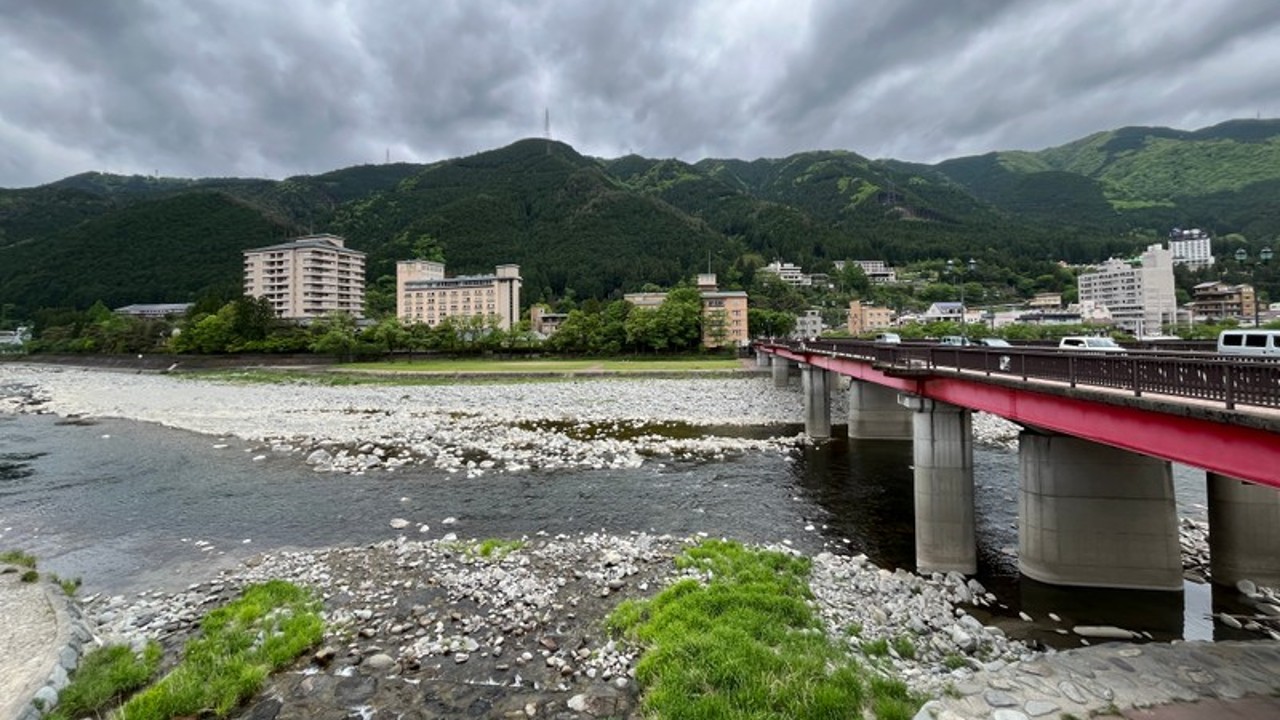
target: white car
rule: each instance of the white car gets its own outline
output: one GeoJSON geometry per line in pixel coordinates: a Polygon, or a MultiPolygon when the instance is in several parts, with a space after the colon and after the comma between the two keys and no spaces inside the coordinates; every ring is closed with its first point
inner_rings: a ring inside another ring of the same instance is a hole
{"type": "Polygon", "coordinates": [[[1123,352],[1124,348],[1115,342],[1112,338],[1103,336],[1068,336],[1060,339],[1059,349],[1080,351],[1123,352]]]}

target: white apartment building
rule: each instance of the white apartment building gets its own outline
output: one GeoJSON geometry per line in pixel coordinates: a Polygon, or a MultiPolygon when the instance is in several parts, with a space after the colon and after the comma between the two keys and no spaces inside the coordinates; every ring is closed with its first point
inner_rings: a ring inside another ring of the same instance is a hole
{"type": "Polygon", "coordinates": [[[819,337],[827,327],[822,318],[820,308],[809,308],[803,315],[797,316],[795,327],[790,336],[798,339],[819,337]]]}
{"type": "Polygon", "coordinates": [[[285,243],[244,251],[244,291],[247,296],[268,298],[277,317],[296,319],[318,318],[328,313],[341,312],[362,319],[364,312],[365,272],[365,254],[345,247],[344,238],[329,234],[318,234],[296,238],[285,243]]]}
{"type": "Polygon", "coordinates": [[[446,278],[443,263],[423,260],[410,260],[397,262],[397,315],[404,324],[423,323],[433,327],[450,318],[468,319],[473,317],[496,318],[499,328],[509,330],[519,321],[521,280],[518,264],[497,265],[493,275],[462,276],[446,278]]]}
{"type": "Polygon", "coordinates": [[[897,282],[896,270],[881,260],[856,260],[848,261],[839,260],[833,261],[837,271],[843,271],[846,266],[850,262],[859,266],[871,284],[892,284],[897,282]]]}
{"type": "Polygon", "coordinates": [[[802,272],[802,270],[799,266],[789,263],[784,263],[780,261],[775,261],[764,267],[759,268],[758,272],[764,272],[776,275],[785,283],[795,286],[812,286],[812,278],[802,272]]]}
{"type": "Polygon", "coordinates": [[[1211,249],[1211,238],[1207,233],[1199,229],[1187,229],[1173,228],[1169,235],[1169,248],[1174,264],[1185,264],[1191,269],[1195,269],[1214,266],[1214,259],[1211,249]]]}
{"type": "Polygon", "coordinates": [[[1152,244],[1141,256],[1137,264],[1113,258],[1105,262],[1095,271],[1081,274],[1078,279],[1078,298],[1080,303],[1092,302],[1108,308],[1117,327],[1138,336],[1157,335],[1164,326],[1176,323],[1177,315],[1172,253],[1159,244],[1152,244]]]}

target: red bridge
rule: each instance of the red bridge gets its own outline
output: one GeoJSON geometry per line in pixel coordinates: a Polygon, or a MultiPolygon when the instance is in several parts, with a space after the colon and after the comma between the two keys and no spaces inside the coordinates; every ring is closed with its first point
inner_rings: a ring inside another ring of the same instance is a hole
{"type": "Polygon", "coordinates": [[[974,571],[970,411],[985,411],[1023,426],[1020,438],[1020,563],[1024,574],[1047,582],[1102,586],[1181,589],[1181,561],[1169,460],[1205,469],[1209,486],[1212,567],[1215,582],[1232,583],[1245,577],[1266,584],[1280,584],[1280,409],[1280,362],[1209,354],[1136,351],[1122,353],[1066,352],[1044,347],[954,347],[920,343],[882,344],[859,341],[811,341],[757,345],[761,363],[772,356],[775,382],[785,382],[790,363],[800,364],[805,383],[806,431],[814,438],[830,436],[829,374],[849,378],[850,437],[914,440],[917,558],[920,569],[974,571]]]}

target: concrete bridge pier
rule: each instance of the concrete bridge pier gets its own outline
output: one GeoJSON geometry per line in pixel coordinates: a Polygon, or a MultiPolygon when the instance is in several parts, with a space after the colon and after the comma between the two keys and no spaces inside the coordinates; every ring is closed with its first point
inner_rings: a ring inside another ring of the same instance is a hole
{"type": "Polygon", "coordinates": [[[899,404],[897,391],[874,383],[857,380],[850,380],[847,391],[848,419],[848,437],[859,439],[892,440],[910,440],[913,436],[913,412],[899,404]]]}
{"type": "Polygon", "coordinates": [[[773,355],[771,359],[771,372],[774,386],[778,388],[785,388],[788,383],[789,368],[790,362],[787,358],[777,355],[773,355]]]}
{"type": "Polygon", "coordinates": [[[914,480],[914,508],[917,570],[922,573],[955,571],[965,574],[976,573],[976,549],[971,412],[964,408],[911,395],[902,395],[898,400],[912,412],[914,480]]]}
{"type": "Polygon", "coordinates": [[[831,435],[831,424],[829,374],[825,369],[811,365],[801,363],[802,385],[805,413],[805,431],[810,439],[829,439],[831,435]]]}
{"type": "Polygon", "coordinates": [[[1182,590],[1183,582],[1178,523],[1170,462],[1069,436],[1024,431],[1020,436],[1019,567],[1023,574],[1043,582],[1062,585],[1157,590],[1182,590]]]}
{"type": "Polygon", "coordinates": [[[770,363],[770,354],[762,349],[756,349],[756,366],[760,368],[767,367],[770,363]]]}
{"type": "Polygon", "coordinates": [[[1212,580],[1215,584],[1230,585],[1245,579],[1270,587],[1280,586],[1280,490],[1267,486],[1255,484],[1209,471],[1207,479],[1210,561],[1212,580]]]}

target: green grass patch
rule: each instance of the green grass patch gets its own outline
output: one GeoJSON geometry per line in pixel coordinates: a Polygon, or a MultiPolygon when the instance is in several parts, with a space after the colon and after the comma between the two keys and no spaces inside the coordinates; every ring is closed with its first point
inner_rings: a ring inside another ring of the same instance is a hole
{"type": "Polygon", "coordinates": [[[956,654],[948,654],[943,660],[943,664],[947,669],[954,670],[968,666],[967,660],[963,656],[956,654]]]}
{"type": "Polygon", "coordinates": [[[59,694],[59,704],[47,718],[51,720],[72,720],[85,717],[103,717],[108,709],[116,705],[131,692],[146,684],[156,672],[162,656],[162,648],[158,643],[150,642],[139,656],[127,646],[115,645],[98,648],[86,655],[72,675],[70,682],[59,694]]]}
{"type": "Polygon", "coordinates": [[[39,572],[33,569],[29,569],[22,573],[20,577],[20,580],[25,583],[36,583],[39,579],[39,572]]]}
{"type": "Polygon", "coordinates": [[[676,558],[678,567],[698,569],[705,582],[684,578],[650,600],[622,602],[606,620],[611,631],[644,648],[636,669],[636,678],[644,693],[642,701],[647,716],[662,718],[816,718],[861,717],[864,710],[887,713],[881,718],[894,718],[921,701],[908,695],[903,684],[869,675],[837,645],[829,641],[809,603],[811,596],[807,583],[811,563],[804,558],[771,551],[750,550],[735,542],[704,541],[676,558]]]}
{"type": "Polygon", "coordinates": [[[890,644],[895,653],[901,658],[908,659],[914,659],[916,655],[916,648],[913,641],[909,637],[903,636],[898,636],[893,639],[890,644]]]}
{"type": "Polygon", "coordinates": [[[31,569],[37,568],[37,561],[36,557],[21,550],[8,550],[0,554],[0,563],[11,564],[31,569]]]}
{"type": "Polygon", "coordinates": [[[441,546],[459,555],[474,559],[479,558],[497,561],[522,548],[527,544],[525,540],[509,540],[497,538],[489,538],[478,541],[459,541],[442,542],[441,546]]]}
{"type": "Polygon", "coordinates": [[[176,716],[191,715],[225,717],[258,691],[269,674],[284,667],[323,638],[323,623],[319,614],[319,604],[309,592],[287,582],[274,580],[246,588],[240,598],[209,613],[201,622],[201,634],[186,644],[181,663],[160,681],[129,699],[121,709],[121,716],[130,720],[165,720],[176,716]]]}

